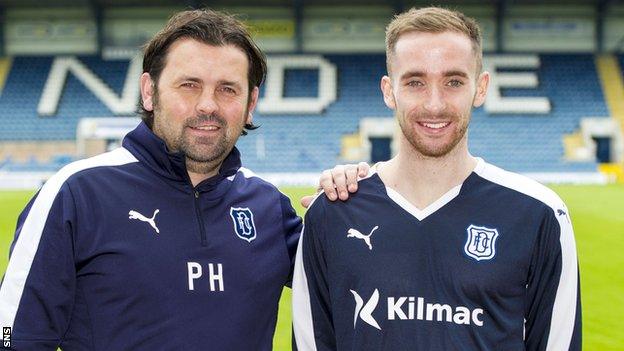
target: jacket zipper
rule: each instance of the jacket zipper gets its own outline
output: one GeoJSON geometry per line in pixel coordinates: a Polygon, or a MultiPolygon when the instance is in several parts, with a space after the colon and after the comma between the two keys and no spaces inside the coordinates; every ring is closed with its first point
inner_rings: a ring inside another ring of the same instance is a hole
{"type": "Polygon", "coordinates": [[[199,193],[197,190],[193,189],[193,193],[195,209],[196,214],[198,221],[202,246],[207,246],[207,242],[204,224],[203,221],[201,214],[199,203],[199,193]]]}

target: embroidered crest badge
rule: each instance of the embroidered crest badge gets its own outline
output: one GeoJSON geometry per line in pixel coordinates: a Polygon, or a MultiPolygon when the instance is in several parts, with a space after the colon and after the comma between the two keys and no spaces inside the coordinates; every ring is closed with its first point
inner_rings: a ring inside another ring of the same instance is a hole
{"type": "Polygon", "coordinates": [[[250,242],[256,238],[256,230],[252,211],[248,208],[231,207],[230,211],[230,215],[232,218],[236,235],[240,238],[249,242],[250,242]]]}
{"type": "Polygon", "coordinates": [[[478,261],[492,259],[496,253],[496,241],[499,235],[498,230],[489,228],[471,225],[467,228],[467,238],[464,249],[466,255],[478,261]]]}

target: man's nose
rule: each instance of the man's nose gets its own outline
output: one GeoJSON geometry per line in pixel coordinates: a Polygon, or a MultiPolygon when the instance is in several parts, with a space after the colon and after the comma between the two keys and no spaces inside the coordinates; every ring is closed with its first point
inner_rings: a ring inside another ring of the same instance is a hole
{"type": "Polygon", "coordinates": [[[205,89],[200,96],[198,101],[196,107],[198,114],[203,115],[211,115],[219,109],[219,106],[216,100],[216,97],[213,91],[209,89],[205,89]]]}
{"type": "Polygon", "coordinates": [[[446,103],[444,95],[440,88],[436,87],[432,87],[428,89],[428,93],[424,105],[424,109],[431,114],[436,115],[442,113],[446,108],[446,103]]]}

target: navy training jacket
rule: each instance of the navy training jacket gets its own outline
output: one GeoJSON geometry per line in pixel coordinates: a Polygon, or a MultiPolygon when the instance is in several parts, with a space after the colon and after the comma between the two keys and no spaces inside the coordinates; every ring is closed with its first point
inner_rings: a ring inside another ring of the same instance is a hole
{"type": "Polygon", "coordinates": [[[6,334],[10,330],[10,342],[3,341],[4,348],[19,350],[54,350],[59,346],[65,350],[270,350],[277,317],[278,303],[284,285],[290,282],[296,247],[302,224],[285,195],[241,166],[240,153],[236,148],[228,155],[217,175],[193,187],[188,177],[183,154],[168,152],[164,142],[142,123],[125,137],[122,148],[68,165],[47,181],[19,217],[9,263],[0,290],[0,326],[6,334]]]}

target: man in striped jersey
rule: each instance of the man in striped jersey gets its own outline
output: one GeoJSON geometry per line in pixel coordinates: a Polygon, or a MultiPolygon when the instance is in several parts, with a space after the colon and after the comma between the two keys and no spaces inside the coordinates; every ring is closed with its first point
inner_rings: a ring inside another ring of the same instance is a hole
{"type": "Polygon", "coordinates": [[[482,54],[480,30],[476,22],[460,13],[435,7],[411,10],[395,17],[386,30],[387,75],[382,78],[381,87],[386,105],[393,110],[400,126],[399,151],[393,159],[378,165],[370,177],[360,182],[358,191],[346,202],[331,203],[322,195],[316,199],[306,214],[304,231],[297,254],[293,290],[293,313],[296,344],[300,350],[575,350],[581,349],[581,315],[576,250],[568,211],[559,197],[546,187],[519,175],[502,170],[469,154],[466,134],[472,107],[480,107],[486,96],[490,76],[481,69],[482,54]]]}
{"type": "MultiPolygon", "coordinates": [[[[4,332],[2,347],[17,350],[106,350],[270,350],[277,317],[278,302],[284,285],[289,284],[301,223],[286,196],[242,166],[239,152],[234,145],[245,129],[254,129],[252,115],[258,99],[259,87],[266,74],[266,60],[241,22],[226,14],[205,10],[179,12],[150,42],[145,49],[141,87],[143,122],[125,137],[121,149],[72,163],[50,178],[20,215],[8,267],[0,288],[0,326],[4,332]]],[[[344,174],[336,174],[344,182],[344,174]]]]}

